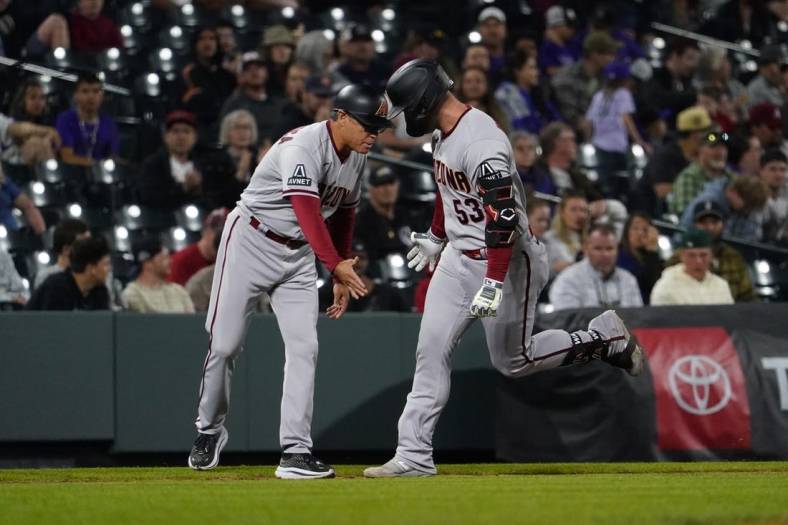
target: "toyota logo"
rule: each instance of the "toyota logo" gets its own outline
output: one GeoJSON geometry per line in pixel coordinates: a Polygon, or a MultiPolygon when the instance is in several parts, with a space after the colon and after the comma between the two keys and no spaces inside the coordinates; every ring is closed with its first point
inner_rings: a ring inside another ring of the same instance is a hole
{"type": "Polygon", "coordinates": [[[672,393],[678,405],[687,412],[697,415],[709,415],[717,412],[724,408],[730,400],[732,395],[731,383],[727,373],[717,361],[706,356],[700,355],[689,355],[676,360],[671,367],[668,374],[668,382],[672,393]]]}

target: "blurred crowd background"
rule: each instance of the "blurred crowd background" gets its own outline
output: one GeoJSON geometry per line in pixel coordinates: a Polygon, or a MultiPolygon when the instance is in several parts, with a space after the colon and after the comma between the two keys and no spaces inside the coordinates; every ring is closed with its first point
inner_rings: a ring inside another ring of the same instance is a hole
{"type": "MultiPolygon", "coordinates": [[[[788,295],[788,195],[785,103],[788,90],[788,1],[708,0],[388,2],[115,0],[0,0],[0,308],[14,310],[126,309],[142,312],[190,312],[207,310],[215,255],[224,220],[270,145],[288,130],[329,118],[332,96],[347,83],[364,83],[382,90],[391,72],[411,58],[438,60],[454,80],[454,92],[462,101],[491,115],[510,138],[519,176],[528,191],[528,217],[533,234],[548,246],[552,278],[541,299],[540,312],[576,307],[783,301],[788,295]]],[[[409,137],[402,122],[379,136],[364,175],[364,200],[358,211],[353,248],[371,295],[352,304],[350,310],[422,311],[430,275],[410,272],[405,263],[409,234],[429,227],[436,189],[431,170],[431,136],[409,137]]],[[[316,284],[330,303],[330,277],[323,269],[316,284]]],[[[264,297],[259,310],[270,309],[264,297]]]]}

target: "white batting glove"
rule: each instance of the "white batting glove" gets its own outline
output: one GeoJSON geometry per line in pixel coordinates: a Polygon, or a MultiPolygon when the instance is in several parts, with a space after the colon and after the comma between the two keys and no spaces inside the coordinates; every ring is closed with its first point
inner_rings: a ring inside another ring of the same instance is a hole
{"type": "Polygon", "coordinates": [[[444,247],[445,242],[428,231],[425,233],[411,233],[410,240],[414,243],[414,247],[407,253],[408,267],[418,272],[422,271],[429,263],[429,270],[433,271],[435,267],[437,259],[444,247]]]}
{"type": "Polygon", "coordinates": [[[497,310],[500,305],[502,298],[502,293],[503,283],[489,278],[485,278],[482,286],[476,294],[470,306],[470,314],[474,317],[480,318],[483,317],[495,317],[497,314],[497,310]]]}

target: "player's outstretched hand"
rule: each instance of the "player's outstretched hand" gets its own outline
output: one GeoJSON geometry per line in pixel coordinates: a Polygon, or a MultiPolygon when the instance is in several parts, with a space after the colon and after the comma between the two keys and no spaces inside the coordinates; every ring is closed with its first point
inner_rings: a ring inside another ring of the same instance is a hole
{"type": "Polygon", "coordinates": [[[365,285],[354,269],[355,266],[358,262],[358,257],[344,260],[337,264],[333,271],[333,275],[339,282],[347,287],[351,296],[355,299],[365,296],[368,292],[365,285]]]}
{"type": "Polygon", "coordinates": [[[482,286],[476,294],[470,306],[470,314],[475,317],[493,317],[497,315],[497,310],[500,305],[502,298],[502,293],[503,283],[489,278],[485,278],[482,286]]]}
{"type": "Polygon", "coordinates": [[[433,235],[431,231],[424,233],[411,233],[411,240],[415,246],[407,253],[408,263],[408,267],[413,269],[418,272],[422,271],[429,263],[429,270],[433,271],[435,267],[438,257],[444,247],[444,241],[433,235]]]}
{"type": "Polygon", "coordinates": [[[335,283],[333,287],[334,303],[327,308],[327,314],[330,319],[338,320],[346,312],[349,304],[350,293],[348,287],[340,283],[335,283]]]}

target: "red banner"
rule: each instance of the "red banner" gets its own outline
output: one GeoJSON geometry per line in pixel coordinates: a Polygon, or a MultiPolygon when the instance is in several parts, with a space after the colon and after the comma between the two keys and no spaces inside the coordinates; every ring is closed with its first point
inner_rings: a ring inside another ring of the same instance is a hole
{"type": "Polygon", "coordinates": [[[750,449],[751,443],[750,412],[745,379],[737,353],[727,332],[721,327],[687,328],[642,328],[633,330],[648,356],[656,400],[658,447],[663,450],[750,449]]]}

